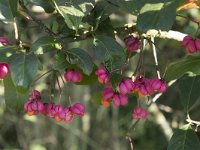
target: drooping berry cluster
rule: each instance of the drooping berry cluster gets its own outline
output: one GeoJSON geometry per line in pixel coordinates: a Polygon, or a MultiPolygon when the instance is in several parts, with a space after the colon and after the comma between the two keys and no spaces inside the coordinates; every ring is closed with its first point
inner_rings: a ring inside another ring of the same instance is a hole
{"type": "Polygon", "coordinates": [[[65,80],[71,82],[76,83],[81,81],[83,77],[82,78],[82,74],[78,71],[73,69],[71,69],[67,70],[64,74],[64,76],[65,80]]]}
{"type": "Polygon", "coordinates": [[[148,112],[144,109],[143,109],[140,107],[136,107],[133,112],[133,118],[137,120],[138,119],[146,119],[148,115],[148,112]]]}
{"type": "Polygon", "coordinates": [[[138,37],[134,37],[133,35],[130,36],[125,39],[125,44],[129,52],[135,52],[139,49],[140,45],[140,39],[138,37]]]}
{"type": "Polygon", "coordinates": [[[185,36],[181,44],[182,49],[183,48],[187,48],[186,49],[189,53],[193,53],[200,52],[200,39],[194,39],[190,36],[185,36]]]}
{"type": "Polygon", "coordinates": [[[151,79],[146,78],[142,76],[137,76],[134,82],[130,79],[124,79],[119,85],[119,90],[121,94],[127,94],[133,92],[139,92],[137,93],[141,96],[151,95],[155,93],[153,92],[165,92],[168,86],[167,85],[162,79],[155,78],[151,79]]]}
{"type": "Polygon", "coordinates": [[[75,103],[75,104],[69,107],[63,107],[62,105],[58,105],[51,103],[43,103],[42,101],[40,92],[36,90],[34,90],[30,95],[28,101],[26,102],[24,106],[24,110],[26,111],[28,115],[32,116],[33,115],[42,114],[51,118],[55,118],[54,119],[59,122],[61,121],[64,121],[68,123],[69,123],[73,120],[74,116],[74,115],[83,116],[85,112],[85,108],[83,104],[79,103],[75,103]]]}
{"type": "Polygon", "coordinates": [[[135,91],[138,92],[139,96],[143,96],[141,97],[148,95],[152,95],[156,92],[165,92],[168,86],[162,79],[155,78],[151,79],[146,78],[142,76],[137,76],[134,82],[135,84],[135,91]]]}
{"type": "MultiPolygon", "coordinates": [[[[100,68],[96,70],[96,74],[100,83],[103,83],[108,86],[102,90],[102,99],[101,101],[102,105],[106,106],[110,106],[112,104],[111,103],[115,106],[124,106],[128,104],[128,94],[133,93],[138,93],[139,96],[142,97],[149,95],[153,95],[156,92],[165,92],[168,86],[167,83],[164,82],[164,80],[156,78],[149,79],[144,77],[145,76],[137,75],[134,81],[132,79],[128,78],[124,78],[119,84],[117,89],[113,90],[111,85],[110,83],[109,74],[105,67],[100,67],[100,68]]],[[[135,118],[138,119],[140,118],[145,119],[147,116],[147,111],[142,109],[139,107],[137,107],[134,111],[133,116],[135,120],[135,118]]]]}

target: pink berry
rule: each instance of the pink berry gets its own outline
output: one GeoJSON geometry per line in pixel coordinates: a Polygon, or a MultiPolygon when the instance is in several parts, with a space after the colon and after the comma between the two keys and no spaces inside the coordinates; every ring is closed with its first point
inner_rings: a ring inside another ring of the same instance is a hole
{"type": "Polygon", "coordinates": [[[62,112],[59,113],[59,117],[63,120],[66,118],[66,114],[70,111],[69,110],[68,108],[64,108],[62,111],[62,112]]]}
{"type": "Polygon", "coordinates": [[[140,41],[138,37],[133,37],[132,35],[130,36],[129,37],[125,39],[125,44],[128,50],[128,51],[133,52],[137,51],[139,49],[140,45],[140,41]]]}
{"type": "Polygon", "coordinates": [[[76,83],[81,81],[82,79],[82,74],[78,71],[71,69],[69,70],[68,70],[64,73],[64,77],[66,81],[70,81],[76,83]]]}
{"type": "Polygon", "coordinates": [[[124,106],[128,104],[128,97],[125,95],[119,94],[120,100],[121,105],[124,106]]]}
{"type": "Polygon", "coordinates": [[[197,51],[200,51],[200,39],[196,40],[195,39],[195,44],[197,51]]]}
{"type": "Polygon", "coordinates": [[[70,107],[71,112],[74,114],[81,116],[83,116],[85,112],[85,106],[84,105],[80,103],[78,103],[74,104],[74,105],[70,107]]]}
{"type": "Polygon", "coordinates": [[[28,100],[30,101],[27,101],[24,105],[24,110],[27,111],[28,111],[28,107],[30,103],[32,103],[32,101],[28,100]]]}
{"type": "Polygon", "coordinates": [[[10,69],[9,70],[9,65],[5,63],[0,63],[0,79],[2,79],[6,78],[7,74],[8,74],[10,69]]]}
{"type": "Polygon", "coordinates": [[[133,110],[133,118],[137,120],[138,119],[146,119],[148,114],[148,112],[140,107],[139,106],[137,107],[133,110]]]}
{"type": "Polygon", "coordinates": [[[66,114],[65,119],[64,118],[65,122],[69,123],[72,122],[73,118],[74,118],[74,114],[69,110],[66,114]]]}
{"type": "Polygon", "coordinates": [[[73,70],[69,70],[64,73],[64,77],[66,81],[71,81],[73,77],[73,70]]]}
{"type": "Polygon", "coordinates": [[[146,110],[142,110],[140,114],[140,115],[142,119],[146,119],[148,115],[148,112],[146,110]]]}
{"type": "Polygon", "coordinates": [[[103,84],[109,84],[110,82],[109,75],[108,77],[108,72],[105,67],[100,67],[102,68],[97,69],[95,73],[98,77],[98,81],[103,84]]]}
{"type": "Polygon", "coordinates": [[[76,71],[74,71],[73,74],[71,81],[75,83],[80,82],[82,79],[82,74],[80,72],[76,71]]]}
{"type": "Polygon", "coordinates": [[[102,92],[103,98],[104,100],[108,100],[112,98],[114,94],[114,90],[113,92],[112,88],[105,88],[105,90],[104,88],[102,92]]]}
{"type": "Polygon", "coordinates": [[[139,91],[143,96],[148,95],[148,92],[145,85],[140,85],[139,90],[139,91]]]}
{"type": "Polygon", "coordinates": [[[113,102],[114,106],[120,106],[121,104],[119,94],[114,94],[113,98],[113,102]]]}
{"type": "Polygon", "coordinates": [[[41,99],[41,93],[39,91],[35,90],[33,90],[31,94],[28,96],[32,99],[41,99]]]}
{"type": "Polygon", "coordinates": [[[155,79],[151,79],[151,88],[154,90],[159,90],[162,84],[161,80],[157,78],[153,78],[155,79]]]}
{"type": "Polygon", "coordinates": [[[126,94],[132,92],[134,89],[135,91],[135,86],[134,82],[130,79],[124,79],[119,85],[119,89],[120,93],[125,95],[126,94]]]}
{"type": "Polygon", "coordinates": [[[128,104],[128,97],[126,95],[118,94],[120,93],[115,93],[113,97],[113,105],[116,106],[122,106],[120,105],[124,106],[128,104]]]}
{"type": "Polygon", "coordinates": [[[107,69],[106,71],[105,67],[100,67],[102,68],[97,69],[95,72],[96,75],[107,74],[107,69]]]}
{"type": "Polygon", "coordinates": [[[187,45],[186,49],[187,49],[189,53],[195,53],[197,50],[195,45],[195,41],[194,40],[190,40],[187,45]]]}
{"type": "Polygon", "coordinates": [[[162,84],[159,90],[157,91],[161,92],[165,92],[167,90],[168,86],[165,82],[162,82],[162,84]]]}
{"type": "Polygon", "coordinates": [[[188,43],[192,40],[194,39],[192,37],[187,35],[188,36],[185,36],[181,44],[181,46],[182,48],[187,47],[188,43]]]}
{"type": "Polygon", "coordinates": [[[7,42],[9,42],[7,38],[3,37],[0,37],[0,43],[7,44],[9,43],[7,42]]]}

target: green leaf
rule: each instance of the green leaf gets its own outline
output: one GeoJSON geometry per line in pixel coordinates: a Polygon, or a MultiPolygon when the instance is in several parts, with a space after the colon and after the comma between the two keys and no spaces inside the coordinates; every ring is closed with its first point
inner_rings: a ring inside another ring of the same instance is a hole
{"type": "Polygon", "coordinates": [[[55,57],[55,62],[53,66],[54,69],[59,71],[60,70],[64,70],[68,68],[69,68],[70,65],[68,61],[67,62],[67,57],[65,53],[61,52],[57,53],[57,55],[55,57]]]}
{"type": "Polygon", "coordinates": [[[73,59],[74,61],[73,65],[74,64],[75,64],[80,68],[81,68],[84,73],[88,75],[91,74],[91,73],[93,69],[93,65],[92,58],[83,50],[79,48],[74,48],[67,50],[67,53],[69,53],[73,59]]]}
{"type": "Polygon", "coordinates": [[[142,7],[142,5],[143,7],[145,3],[144,1],[146,0],[127,0],[129,1],[121,0],[110,0],[110,1],[119,7],[126,12],[136,15],[137,15],[142,7]]]}
{"type": "Polygon", "coordinates": [[[200,76],[196,76],[198,77],[185,77],[177,81],[178,87],[179,87],[179,91],[181,103],[184,107],[184,109],[187,113],[188,112],[193,108],[196,103],[199,103],[200,99],[199,91],[200,87],[200,76]]]}
{"type": "Polygon", "coordinates": [[[146,0],[144,6],[141,8],[140,13],[140,14],[137,19],[137,27],[139,31],[144,32],[145,32],[150,29],[165,30],[165,31],[170,30],[174,22],[176,15],[176,9],[179,4],[180,0],[146,0]]]}
{"type": "Polygon", "coordinates": [[[4,47],[0,47],[0,63],[2,61],[6,61],[7,62],[8,61],[8,57],[12,56],[17,50],[19,48],[15,46],[2,46],[4,47]]]}
{"type": "Polygon", "coordinates": [[[111,83],[113,89],[116,89],[121,81],[122,81],[122,75],[121,75],[117,73],[114,73],[110,75],[110,79],[111,83]]]}
{"type": "Polygon", "coordinates": [[[198,54],[194,54],[196,55],[188,55],[182,59],[178,61],[171,63],[168,68],[166,74],[166,81],[169,81],[180,78],[181,77],[185,74],[189,72],[191,72],[195,75],[200,75],[200,66],[199,68],[200,60],[200,55],[198,54]]]}
{"type": "Polygon", "coordinates": [[[105,20],[113,13],[119,8],[118,6],[114,5],[108,1],[98,1],[95,6],[94,11],[93,9],[93,14],[96,19],[96,23],[98,24],[105,20]]]}
{"type": "Polygon", "coordinates": [[[2,19],[14,20],[12,19],[18,15],[17,8],[18,1],[16,0],[0,0],[0,19],[4,20],[2,19]]]}
{"type": "Polygon", "coordinates": [[[36,54],[43,54],[47,52],[54,51],[59,48],[59,44],[58,43],[53,37],[45,36],[43,37],[41,37],[35,41],[32,45],[31,50],[32,51],[36,54]]]}
{"type": "Polygon", "coordinates": [[[85,1],[79,0],[74,1],[68,0],[56,0],[56,2],[58,6],[59,12],[64,19],[66,24],[67,24],[69,28],[75,30],[77,33],[78,29],[80,29],[85,28],[83,29],[87,29],[91,26],[86,22],[83,22],[82,20],[84,16],[88,15],[91,10],[92,10],[94,6],[95,0],[83,0],[85,1]]]}
{"type": "Polygon", "coordinates": [[[27,91],[29,87],[37,72],[38,68],[38,61],[37,57],[33,54],[32,53],[27,55],[23,53],[21,53],[19,54],[13,55],[10,64],[11,76],[14,84],[18,92],[23,93],[27,91]]]}
{"type": "Polygon", "coordinates": [[[82,19],[84,15],[84,13],[80,10],[74,7],[63,6],[59,6],[59,11],[60,9],[61,14],[65,20],[65,21],[69,28],[77,31],[78,29],[83,27],[82,24],[82,19]]]}
{"type": "Polygon", "coordinates": [[[87,14],[94,8],[95,0],[83,0],[85,1],[81,0],[72,0],[74,1],[70,0],[56,0],[54,1],[58,4],[56,5],[63,6],[69,6],[67,7],[73,6],[80,9],[85,15],[87,14]]]}
{"type": "Polygon", "coordinates": [[[111,22],[110,18],[108,18],[106,19],[99,24],[98,28],[95,33],[97,35],[102,35],[109,36],[113,38],[115,37],[114,29],[111,22]]]}
{"type": "Polygon", "coordinates": [[[49,1],[51,0],[27,0],[27,2],[29,2],[35,5],[40,6],[46,11],[44,12],[51,13],[55,10],[53,4],[49,1]]]}
{"type": "Polygon", "coordinates": [[[18,111],[19,111],[23,110],[23,106],[26,99],[27,100],[28,95],[27,93],[23,94],[21,94],[18,92],[17,91],[11,78],[10,74],[8,74],[8,76],[3,80],[4,86],[4,94],[6,107],[13,110],[18,111]]]}
{"type": "Polygon", "coordinates": [[[185,125],[187,126],[183,126],[185,127],[181,129],[177,129],[174,133],[169,143],[167,150],[199,150],[200,148],[200,143],[198,138],[196,134],[192,129],[190,126],[191,125],[185,125]]]}
{"type": "Polygon", "coordinates": [[[101,62],[109,62],[113,70],[119,67],[123,64],[125,63],[126,56],[125,55],[124,49],[115,41],[115,39],[109,37],[103,36],[97,36],[94,40],[94,47],[95,55],[96,59],[100,61],[101,62]]]}

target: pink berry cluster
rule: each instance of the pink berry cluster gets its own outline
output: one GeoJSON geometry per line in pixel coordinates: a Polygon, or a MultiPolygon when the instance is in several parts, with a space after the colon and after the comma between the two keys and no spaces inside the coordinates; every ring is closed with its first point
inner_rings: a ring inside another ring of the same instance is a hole
{"type": "Polygon", "coordinates": [[[98,81],[103,84],[110,84],[110,80],[108,74],[108,72],[105,67],[99,67],[101,68],[97,69],[95,73],[98,77],[98,81]]]}
{"type": "Polygon", "coordinates": [[[114,106],[124,106],[128,104],[128,97],[125,95],[121,94],[118,92],[113,91],[112,87],[111,89],[110,79],[108,73],[108,72],[105,67],[100,67],[100,68],[95,71],[97,72],[95,72],[98,77],[98,81],[103,84],[106,84],[107,86],[107,88],[103,89],[102,94],[102,99],[101,101],[102,105],[106,106],[110,106],[111,102],[112,102],[114,106]]]}
{"type": "Polygon", "coordinates": [[[134,82],[136,86],[135,90],[137,91],[140,96],[142,96],[151,95],[155,93],[153,92],[165,92],[168,86],[162,79],[155,78],[151,79],[146,78],[142,76],[138,76],[138,78],[137,76],[134,82]]]}
{"type": "Polygon", "coordinates": [[[81,79],[83,78],[81,73],[79,71],[72,69],[67,70],[64,74],[64,76],[65,80],[70,82],[77,83],[83,80],[81,79]]]}
{"type": "MultiPolygon", "coordinates": [[[[119,84],[117,89],[115,90],[112,89],[109,77],[109,73],[105,67],[100,67],[100,68],[95,71],[97,72],[95,72],[98,77],[99,82],[105,84],[107,87],[102,90],[102,97],[101,101],[102,105],[106,106],[110,106],[112,104],[111,103],[115,106],[119,107],[120,106],[124,106],[128,104],[128,94],[133,93],[138,93],[139,96],[142,97],[149,95],[153,95],[156,92],[165,92],[168,87],[167,83],[164,82],[164,80],[156,78],[149,79],[144,77],[145,76],[137,75],[134,81],[132,79],[128,78],[124,78],[119,84]]],[[[133,118],[136,119],[146,119],[148,112],[138,106],[138,107],[135,108],[133,112],[133,118]]]]}
{"type": "Polygon", "coordinates": [[[200,52],[200,39],[194,39],[190,36],[185,36],[181,44],[181,47],[186,48],[189,53],[193,53],[200,52]]]}
{"type": "Polygon", "coordinates": [[[119,85],[119,90],[121,94],[127,94],[133,92],[138,92],[139,96],[144,97],[142,96],[151,95],[155,93],[153,92],[165,92],[168,86],[162,79],[155,78],[151,79],[146,78],[142,76],[137,76],[134,82],[130,79],[124,79],[119,85]]]}
{"type": "Polygon", "coordinates": [[[114,92],[112,88],[108,87],[108,88],[103,89],[102,94],[102,98],[103,96],[102,101],[102,105],[106,106],[110,106],[111,101],[112,101],[114,106],[124,106],[128,104],[128,98],[127,96],[117,92],[114,92]]]}
{"type": "Polygon", "coordinates": [[[127,48],[129,52],[135,52],[139,49],[140,45],[140,39],[137,37],[135,37],[132,35],[128,37],[123,41],[125,41],[125,45],[127,48]]]}
{"type": "Polygon", "coordinates": [[[0,63],[0,80],[6,78],[7,74],[9,73],[10,69],[9,65],[6,63],[0,63]]]}
{"type": "Polygon", "coordinates": [[[142,109],[142,108],[138,106],[139,107],[136,107],[133,111],[133,118],[137,120],[138,119],[146,119],[148,115],[148,112],[144,109],[142,109]]]}
{"type": "Polygon", "coordinates": [[[26,102],[24,106],[24,110],[26,111],[28,115],[32,116],[33,115],[42,114],[51,118],[54,118],[57,122],[64,121],[68,123],[69,123],[73,120],[74,116],[74,115],[83,116],[85,112],[85,108],[83,104],[79,103],[75,103],[75,104],[69,107],[63,107],[62,105],[58,105],[51,103],[43,103],[42,101],[40,92],[36,90],[34,90],[29,96],[29,98],[27,102],[26,102]]]}
{"type": "Polygon", "coordinates": [[[0,43],[5,44],[3,45],[7,45],[9,43],[8,39],[4,37],[0,37],[0,43]]]}

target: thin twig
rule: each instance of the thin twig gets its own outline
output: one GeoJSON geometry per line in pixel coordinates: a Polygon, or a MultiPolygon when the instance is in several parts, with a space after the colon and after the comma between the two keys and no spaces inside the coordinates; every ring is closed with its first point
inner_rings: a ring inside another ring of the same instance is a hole
{"type": "Polygon", "coordinates": [[[152,41],[151,46],[152,44],[153,54],[155,63],[157,75],[159,80],[160,78],[161,80],[161,77],[159,69],[158,65],[159,67],[158,63],[157,54],[155,45],[153,44],[152,43],[154,43],[154,37],[151,37],[151,41],[152,41]]]}
{"type": "Polygon", "coordinates": [[[175,16],[181,17],[185,19],[189,20],[199,25],[200,25],[200,22],[193,19],[194,18],[189,18],[189,17],[178,14],[175,16]]]}
{"type": "Polygon", "coordinates": [[[15,39],[17,42],[19,40],[18,29],[16,21],[16,18],[14,18],[13,27],[14,27],[15,39]]]}
{"type": "MultiPolygon", "coordinates": [[[[65,88],[67,89],[66,83],[65,82],[62,76],[58,70],[57,72],[59,75],[60,76],[65,88]]],[[[71,102],[71,97],[69,96],[68,102],[69,100],[69,102],[70,107],[72,103],[71,102]]]]}
{"type": "Polygon", "coordinates": [[[59,104],[61,102],[62,90],[60,84],[59,79],[57,75],[57,73],[56,75],[55,73],[57,82],[59,89],[59,93],[60,91],[59,96],[59,104]]]}
{"type": "Polygon", "coordinates": [[[142,41],[142,44],[140,48],[140,54],[138,62],[135,70],[132,76],[135,76],[137,73],[139,69],[140,72],[141,68],[142,67],[144,66],[141,66],[143,62],[142,58],[143,60],[143,53],[142,55],[145,45],[146,41],[144,38],[142,41]]]}
{"type": "Polygon", "coordinates": [[[130,144],[131,150],[134,150],[133,145],[132,139],[131,136],[127,135],[126,138],[129,142],[130,144]]]}
{"type": "Polygon", "coordinates": [[[54,70],[52,69],[50,69],[50,70],[46,72],[34,80],[33,80],[31,84],[35,83],[37,81],[50,72],[54,70]]]}

